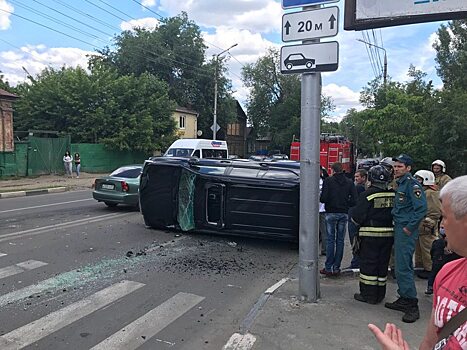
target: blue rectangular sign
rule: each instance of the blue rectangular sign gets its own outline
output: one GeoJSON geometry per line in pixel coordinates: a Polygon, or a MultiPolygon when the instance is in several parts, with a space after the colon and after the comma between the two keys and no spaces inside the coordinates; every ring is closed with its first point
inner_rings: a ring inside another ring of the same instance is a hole
{"type": "Polygon", "coordinates": [[[282,6],[284,9],[289,8],[316,5],[328,3],[337,2],[340,0],[282,0],[282,6]]]}

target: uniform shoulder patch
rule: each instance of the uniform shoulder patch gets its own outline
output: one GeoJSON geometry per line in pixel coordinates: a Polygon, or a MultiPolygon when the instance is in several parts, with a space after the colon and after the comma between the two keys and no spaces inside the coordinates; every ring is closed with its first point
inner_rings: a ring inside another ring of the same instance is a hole
{"type": "Polygon", "coordinates": [[[414,196],[418,199],[420,199],[422,196],[422,190],[420,188],[416,188],[414,185],[414,191],[413,189],[414,196]]]}

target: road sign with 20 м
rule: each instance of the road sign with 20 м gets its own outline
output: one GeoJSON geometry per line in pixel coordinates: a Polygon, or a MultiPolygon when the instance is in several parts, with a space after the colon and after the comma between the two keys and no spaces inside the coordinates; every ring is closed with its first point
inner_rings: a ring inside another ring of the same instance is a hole
{"type": "Polygon", "coordinates": [[[331,37],[337,35],[338,29],[339,8],[336,6],[316,10],[296,12],[284,14],[282,18],[282,40],[286,42],[318,38],[331,37]]]}

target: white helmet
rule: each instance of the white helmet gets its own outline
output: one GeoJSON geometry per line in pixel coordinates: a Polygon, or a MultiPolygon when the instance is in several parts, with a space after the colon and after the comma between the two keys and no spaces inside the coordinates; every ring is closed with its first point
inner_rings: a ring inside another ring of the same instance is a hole
{"type": "Polygon", "coordinates": [[[426,186],[435,185],[435,176],[433,173],[433,172],[426,170],[418,170],[414,175],[415,177],[419,177],[423,179],[422,184],[426,186]]]}
{"type": "Polygon", "coordinates": [[[442,172],[445,173],[446,171],[446,167],[445,163],[441,160],[438,159],[438,160],[433,161],[432,164],[432,169],[434,165],[437,165],[442,167],[442,172]]]}

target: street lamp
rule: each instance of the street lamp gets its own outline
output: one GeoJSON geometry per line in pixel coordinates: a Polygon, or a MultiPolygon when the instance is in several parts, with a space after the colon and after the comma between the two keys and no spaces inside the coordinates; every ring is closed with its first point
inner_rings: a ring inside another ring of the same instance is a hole
{"type": "Polygon", "coordinates": [[[375,47],[384,51],[384,58],[383,73],[384,85],[386,85],[387,79],[387,58],[386,49],[384,49],[384,48],[371,43],[365,41],[360,39],[355,39],[370,46],[371,46],[375,47]]]}
{"type": "Polygon", "coordinates": [[[217,128],[217,104],[218,84],[218,69],[219,57],[226,52],[227,52],[234,47],[238,45],[238,43],[235,43],[227,49],[223,51],[216,55],[215,54],[216,59],[215,66],[215,75],[214,96],[214,104],[213,127],[212,125],[213,131],[213,140],[216,140],[217,128]]]}

